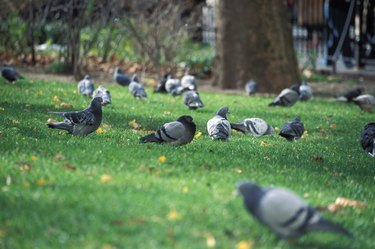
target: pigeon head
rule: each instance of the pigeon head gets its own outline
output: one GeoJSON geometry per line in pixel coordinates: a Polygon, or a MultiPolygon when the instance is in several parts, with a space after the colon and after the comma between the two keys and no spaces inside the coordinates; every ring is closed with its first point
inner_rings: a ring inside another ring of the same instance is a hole
{"type": "Polygon", "coordinates": [[[227,119],[227,115],[229,112],[228,107],[221,107],[216,114],[217,115],[218,115],[226,119],[227,119]]]}
{"type": "Polygon", "coordinates": [[[187,115],[184,115],[180,117],[176,120],[182,123],[191,123],[193,122],[193,118],[192,117],[187,115]]]}
{"type": "Polygon", "coordinates": [[[115,72],[117,74],[121,74],[124,72],[118,67],[116,67],[115,72]]]}
{"type": "Polygon", "coordinates": [[[245,205],[249,210],[250,212],[254,212],[255,209],[260,200],[264,193],[264,190],[259,186],[254,183],[247,180],[243,180],[237,183],[237,193],[241,195],[243,197],[245,205]]]}
{"type": "Polygon", "coordinates": [[[90,80],[90,76],[89,75],[85,75],[84,79],[86,80],[90,80]]]}

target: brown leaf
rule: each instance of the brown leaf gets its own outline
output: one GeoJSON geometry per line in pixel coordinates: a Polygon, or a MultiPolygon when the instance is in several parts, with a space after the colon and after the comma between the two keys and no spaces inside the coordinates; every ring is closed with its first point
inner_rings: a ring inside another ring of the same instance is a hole
{"type": "Polygon", "coordinates": [[[58,161],[60,161],[65,159],[65,157],[62,153],[58,152],[60,153],[55,154],[54,159],[58,161]]]}
{"type": "Polygon", "coordinates": [[[64,102],[60,104],[60,107],[66,108],[70,108],[74,106],[73,105],[69,103],[64,102]]]}
{"type": "Polygon", "coordinates": [[[76,169],[76,167],[70,163],[68,161],[66,164],[65,162],[63,166],[67,169],[73,171],[77,170],[76,169]]]}
{"type": "Polygon", "coordinates": [[[323,162],[324,161],[323,157],[315,156],[313,156],[312,159],[312,161],[323,162]]]}
{"type": "Polygon", "coordinates": [[[326,210],[332,213],[336,213],[337,212],[343,208],[347,207],[358,208],[363,208],[367,206],[368,205],[364,202],[354,200],[346,198],[338,197],[335,201],[334,203],[330,204],[326,207],[322,206],[317,207],[318,210],[326,211],[326,210]]]}

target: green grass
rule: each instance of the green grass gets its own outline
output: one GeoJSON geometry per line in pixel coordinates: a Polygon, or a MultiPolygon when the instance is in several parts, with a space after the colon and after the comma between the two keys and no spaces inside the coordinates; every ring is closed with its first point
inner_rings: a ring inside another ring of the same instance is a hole
{"type": "Polygon", "coordinates": [[[56,118],[46,113],[51,110],[65,110],[53,96],[61,97],[61,101],[73,104],[72,109],[82,109],[88,106],[89,99],[74,93],[77,84],[64,84],[52,81],[42,82],[23,80],[12,85],[0,80],[0,248],[178,248],[207,248],[207,237],[214,236],[217,248],[235,248],[240,241],[253,239],[255,248],[375,248],[375,194],[374,190],[375,160],[365,154],[359,146],[358,135],[366,123],[374,120],[374,114],[363,113],[355,106],[318,98],[306,103],[298,103],[291,108],[268,108],[271,98],[201,92],[205,108],[197,111],[189,111],[182,103],[181,97],[152,94],[149,88],[149,99],[145,101],[133,100],[127,89],[116,85],[108,85],[112,95],[113,104],[105,107],[103,121],[105,133],[94,133],[86,137],[76,137],[46,127],[47,118],[56,118]],[[323,211],[323,215],[341,224],[355,234],[352,240],[333,234],[314,233],[304,236],[295,243],[277,240],[275,236],[246,213],[241,198],[233,196],[236,182],[242,179],[251,179],[263,185],[284,186],[303,196],[314,206],[325,206],[334,202],[337,197],[345,197],[368,203],[366,208],[345,208],[334,214],[323,211]],[[278,136],[257,138],[234,132],[229,142],[214,142],[207,136],[206,123],[223,104],[230,108],[229,120],[234,122],[247,117],[261,117],[275,127],[281,127],[284,122],[299,115],[304,123],[309,134],[296,142],[289,142],[278,136]],[[176,147],[165,145],[139,143],[139,137],[184,114],[192,115],[202,136],[185,146],[176,147]],[[128,123],[134,119],[146,130],[133,130],[128,123]],[[167,216],[175,209],[179,219],[171,219],[167,216]],[[102,175],[109,175],[112,179],[106,183],[101,182],[102,175]],[[167,157],[164,163],[158,162],[161,155],[167,157]],[[260,146],[262,141],[270,146],[260,146]],[[314,160],[318,156],[323,160],[314,160]]]}

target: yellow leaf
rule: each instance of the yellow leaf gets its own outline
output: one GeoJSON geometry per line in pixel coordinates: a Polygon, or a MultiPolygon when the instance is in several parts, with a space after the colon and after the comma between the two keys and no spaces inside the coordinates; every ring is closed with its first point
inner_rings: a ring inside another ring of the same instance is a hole
{"type": "Polygon", "coordinates": [[[234,169],[236,173],[241,174],[243,172],[242,169],[238,168],[236,168],[234,169]]]}
{"type": "Polygon", "coordinates": [[[264,141],[261,141],[260,145],[261,147],[265,147],[272,146],[270,144],[264,141]]]}
{"type": "Polygon", "coordinates": [[[163,155],[159,157],[158,160],[160,163],[164,163],[166,161],[166,157],[163,155]]]}
{"type": "Polygon", "coordinates": [[[354,200],[340,197],[338,197],[335,202],[336,203],[329,204],[327,208],[330,212],[334,213],[341,209],[345,207],[357,207],[362,208],[367,206],[368,205],[364,202],[354,200]]]}
{"type": "Polygon", "coordinates": [[[182,192],[184,193],[188,193],[189,191],[189,189],[186,185],[184,188],[183,186],[182,192]]]}
{"type": "Polygon", "coordinates": [[[102,127],[105,129],[107,129],[111,127],[111,126],[107,124],[103,124],[102,127]]]}
{"type": "Polygon", "coordinates": [[[197,139],[202,135],[202,131],[201,133],[200,131],[196,133],[194,137],[196,139],[197,139]]]}
{"type": "Polygon", "coordinates": [[[103,129],[99,127],[96,131],[96,133],[101,134],[106,133],[106,130],[103,129]]]}
{"type": "Polygon", "coordinates": [[[106,184],[110,182],[111,180],[112,182],[112,177],[110,175],[104,174],[102,175],[101,176],[101,183],[106,184]]]}
{"type": "Polygon", "coordinates": [[[137,130],[141,128],[141,125],[137,123],[135,119],[130,121],[129,120],[129,124],[132,128],[137,130]]]}
{"type": "Polygon", "coordinates": [[[64,102],[60,104],[60,107],[66,108],[70,108],[74,106],[73,105],[69,103],[64,102]]]}
{"type": "Polygon", "coordinates": [[[47,123],[52,123],[57,122],[57,120],[50,118],[47,120],[47,123]]]}
{"type": "Polygon", "coordinates": [[[177,212],[175,208],[174,208],[172,209],[171,209],[167,216],[167,219],[171,221],[173,221],[181,219],[181,217],[179,213],[177,212]]]}
{"type": "Polygon", "coordinates": [[[31,166],[27,164],[24,164],[20,166],[21,173],[22,172],[29,172],[31,170],[31,166]]]}
{"type": "Polygon", "coordinates": [[[165,110],[164,115],[171,115],[171,112],[170,111],[166,111],[165,110]]]}
{"type": "Polygon", "coordinates": [[[236,245],[236,249],[252,249],[253,247],[254,241],[250,240],[245,240],[247,241],[241,241],[236,245]]]}
{"type": "Polygon", "coordinates": [[[206,240],[206,244],[208,248],[212,248],[216,246],[216,241],[212,234],[208,233],[206,233],[205,236],[206,240]]]}
{"type": "Polygon", "coordinates": [[[37,93],[38,97],[39,96],[43,95],[43,91],[39,90],[37,93]]]}
{"type": "Polygon", "coordinates": [[[41,178],[37,180],[36,183],[38,186],[44,186],[48,183],[47,182],[44,178],[41,178]]]}
{"type": "Polygon", "coordinates": [[[33,155],[32,157],[31,155],[31,160],[34,161],[38,160],[37,159],[37,157],[33,155]]]}
{"type": "Polygon", "coordinates": [[[54,101],[59,102],[61,101],[61,98],[57,96],[54,96],[53,99],[54,101]]]}
{"type": "Polygon", "coordinates": [[[279,127],[275,127],[275,132],[279,132],[280,130],[280,128],[279,127]]]}

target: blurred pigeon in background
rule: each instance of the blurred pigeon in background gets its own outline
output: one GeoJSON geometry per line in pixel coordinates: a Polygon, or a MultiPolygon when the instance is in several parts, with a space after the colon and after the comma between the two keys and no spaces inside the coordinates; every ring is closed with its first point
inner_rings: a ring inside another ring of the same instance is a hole
{"type": "Polygon", "coordinates": [[[50,128],[55,128],[65,130],[74,135],[78,135],[83,136],[87,135],[95,131],[100,126],[102,119],[102,97],[97,97],[92,100],[90,106],[86,109],[82,111],[62,112],[50,112],[48,113],[53,114],[66,118],[61,122],[49,123],[46,125],[50,128]]]}
{"type": "Polygon", "coordinates": [[[353,99],[352,98],[352,103],[353,102],[360,107],[361,110],[367,112],[372,112],[372,110],[375,104],[375,98],[373,95],[367,94],[363,94],[365,95],[361,95],[353,99]]]}
{"type": "Polygon", "coordinates": [[[281,91],[281,93],[277,96],[273,102],[268,105],[270,106],[279,106],[288,107],[292,106],[298,101],[299,97],[299,87],[298,85],[294,85],[289,88],[287,88],[281,91]]]}
{"type": "Polygon", "coordinates": [[[129,85],[129,90],[132,95],[136,98],[143,99],[147,98],[147,93],[146,95],[145,89],[143,85],[144,84],[139,83],[139,81],[136,75],[134,74],[132,78],[131,82],[129,85]]]}
{"type": "Polygon", "coordinates": [[[86,75],[83,80],[81,80],[78,84],[78,92],[83,95],[86,96],[91,97],[94,91],[94,86],[93,82],[90,77],[89,75],[86,75]]]}
{"type": "Polygon", "coordinates": [[[202,108],[203,106],[203,104],[201,100],[198,92],[193,90],[187,90],[189,91],[184,91],[183,96],[183,100],[185,105],[188,106],[189,109],[193,109],[202,108]]]}
{"type": "Polygon", "coordinates": [[[307,83],[306,81],[302,81],[301,85],[299,87],[299,99],[302,101],[306,101],[312,98],[313,94],[312,89],[307,83]]]}
{"type": "Polygon", "coordinates": [[[299,117],[297,117],[294,119],[284,124],[284,125],[280,131],[279,135],[285,138],[289,141],[297,140],[298,139],[303,135],[304,131],[304,126],[299,117]]]}
{"type": "Polygon", "coordinates": [[[360,87],[356,87],[358,88],[351,89],[347,91],[341,95],[336,98],[337,101],[350,102],[355,98],[359,96],[364,92],[364,88],[360,87]]]}
{"type": "Polygon", "coordinates": [[[228,109],[227,107],[223,107],[218,110],[218,111],[214,117],[210,119],[207,123],[207,130],[209,135],[212,139],[213,140],[226,140],[230,137],[231,133],[231,126],[228,120],[227,119],[228,109]]]}
{"type": "Polygon", "coordinates": [[[237,192],[242,195],[245,207],[248,212],[256,218],[259,222],[267,227],[279,237],[283,239],[290,239],[297,238],[309,232],[330,232],[339,234],[350,237],[352,236],[348,231],[339,225],[332,222],[327,219],[322,217],[319,212],[309,205],[301,198],[291,191],[281,188],[264,188],[249,181],[242,181],[237,184],[237,192]]]}
{"type": "Polygon", "coordinates": [[[255,93],[257,88],[257,83],[253,80],[251,80],[245,84],[245,90],[248,95],[251,95],[255,93]]]}
{"type": "Polygon", "coordinates": [[[184,90],[184,88],[182,87],[179,79],[175,78],[168,77],[168,78],[165,85],[166,91],[172,95],[172,96],[176,96],[182,94],[184,90]]]}
{"type": "Polygon", "coordinates": [[[193,140],[196,130],[196,126],[191,116],[185,116],[185,115],[178,118],[177,121],[170,122],[165,124],[161,127],[154,133],[145,136],[140,138],[140,141],[145,143],[149,142],[164,143],[169,143],[175,145],[181,145],[189,143],[193,140]]]}
{"type": "Polygon", "coordinates": [[[184,76],[181,79],[181,86],[186,89],[193,90],[197,91],[197,86],[196,82],[195,77],[187,72],[186,72],[184,76]]]}
{"type": "Polygon", "coordinates": [[[248,118],[243,120],[236,124],[231,123],[231,128],[238,131],[248,134],[250,134],[256,137],[259,137],[263,135],[270,135],[274,134],[274,128],[263,120],[264,119],[256,118],[248,118]]]}
{"type": "Polygon", "coordinates": [[[366,124],[363,130],[360,135],[360,143],[362,147],[367,153],[373,157],[375,156],[375,122],[370,123],[366,124]]]}
{"type": "Polygon", "coordinates": [[[104,106],[108,104],[111,104],[111,98],[110,91],[103,87],[104,86],[100,86],[94,91],[93,96],[93,98],[100,97],[102,98],[102,105],[104,106]]]}
{"type": "Polygon", "coordinates": [[[130,84],[131,80],[129,76],[127,74],[117,67],[116,68],[114,74],[114,80],[119,84],[123,86],[128,86],[130,84]]]}
{"type": "Polygon", "coordinates": [[[13,83],[13,82],[23,78],[14,68],[6,64],[3,64],[3,66],[1,72],[3,78],[4,78],[11,83],[13,83]]]}
{"type": "Polygon", "coordinates": [[[154,90],[154,92],[161,93],[167,93],[166,87],[165,86],[167,81],[169,77],[170,77],[172,76],[168,73],[167,73],[162,77],[163,78],[159,80],[158,84],[154,90]]]}

